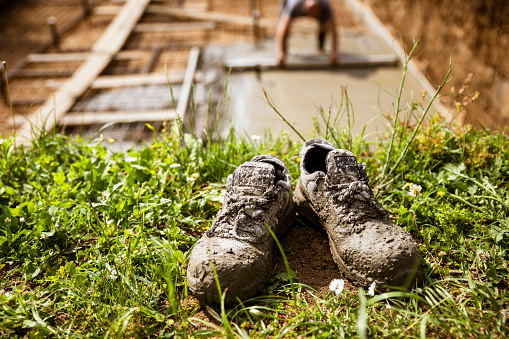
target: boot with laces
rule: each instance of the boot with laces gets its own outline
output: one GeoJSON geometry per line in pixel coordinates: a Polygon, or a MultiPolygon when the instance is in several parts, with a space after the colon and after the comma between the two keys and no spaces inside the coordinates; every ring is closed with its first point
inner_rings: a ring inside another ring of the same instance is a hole
{"type": "Polygon", "coordinates": [[[313,225],[324,228],[327,232],[334,261],[350,281],[358,286],[367,287],[375,283],[378,288],[396,286],[409,287],[413,282],[423,280],[422,257],[418,245],[407,232],[392,222],[383,206],[376,200],[371,190],[365,164],[359,163],[350,151],[333,147],[328,141],[320,139],[311,139],[304,144],[300,152],[301,164],[301,175],[294,193],[294,198],[298,213],[304,220],[313,225]]]}
{"type": "Polygon", "coordinates": [[[284,164],[279,158],[269,155],[260,155],[241,165],[228,177],[223,205],[210,228],[196,244],[191,253],[187,269],[187,281],[190,292],[200,300],[220,302],[219,294],[214,275],[213,265],[214,265],[221,288],[225,293],[225,304],[235,303],[237,299],[244,300],[256,295],[270,278],[273,270],[272,250],[274,241],[267,227],[271,229],[278,237],[284,234],[290,227],[295,217],[294,204],[291,195],[290,175],[284,164]]]}

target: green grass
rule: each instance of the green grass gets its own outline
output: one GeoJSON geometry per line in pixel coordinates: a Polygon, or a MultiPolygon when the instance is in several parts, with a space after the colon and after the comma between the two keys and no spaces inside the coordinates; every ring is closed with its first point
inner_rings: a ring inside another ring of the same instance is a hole
{"type": "Polygon", "coordinates": [[[240,164],[259,154],[273,153],[288,165],[294,185],[299,177],[298,153],[302,142],[294,142],[284,133],[255,140],[238,135],[233,129],[224,138],[210,132],[206,145],[197,137],[174,130],[158,133],[154,142],[140,150],[114,154],[102,146],[103,139],[86,141],[52,133],[43,133],[28,147],[15,147],[13,137],[2,140],[0,147],[0,335],[6,338],[85,337],[192,337],[295,338],[299,336],[320,338],[339,337],[504,337],[508,335],[509,284],[507,267],[509,234],[509,137],[505,133],[450,125],[436,115],[418,125],[405,123],[411,115],[419,119],[428,113],[427,103],[412,102],[397,111],[403,121],[393,119],[389,137],[370,144],[343,125],[339,116],[353,114],[346,94],[336,111],[320,114],[316,121],[316,135],[325,137],[340,147],[351,149],[367,166],[377,197],[390,212],[396,223],[411,233],[420,244],[425,264],[425,279],[422,286],[370,296],[363,289],[324,294],[296,281],[291,272],[275,275],[259,296],[230,307],[193,302],[186,288],[185,269],[190,249],[209,226],[220,207],[227,177],[240,164]],[[423,188],[417,197],[409,195],[409,183],[423,188]],[[208,320],[199,312],[207,312],[208,320]]]}

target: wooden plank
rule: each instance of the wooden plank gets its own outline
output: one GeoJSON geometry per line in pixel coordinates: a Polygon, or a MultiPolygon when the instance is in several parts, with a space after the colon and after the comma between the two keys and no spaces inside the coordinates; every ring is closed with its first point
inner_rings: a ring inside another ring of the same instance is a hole
{"type": "Polygon", "coordinates": [[[177,108],[176,111],[179,116],[181,122],[185,122],[185,114],[187,110],[192,87],[192,85],[199,58],[200,50],[198,47],[193,47],[191,50],[183,82],[177,104],[177,108]]]}
{"type": "MultiPolygon", "coordinates": [[[[65,62],[80,61],[85,60],[92,54],[88,52],[77,52],[75,53],[49,53],[31,54],[26,57],[29,62],[51,63],[52,62],[65,62]]],[[[115,60],[127,60],[139,58],[143,58],[145,55],[145,53],[141,51],[120,51],[112,58],[115,60]]]]}
{"type": "Polygon", "coordinates": [[[331,66],[327,56],[299,56],[295,57],[289,56],[287,62],[284,67],[280,67],[277,62],[276,58],[246,58],[226,59],[223,66],[233,71],[252,70],[270,70],[282,68],[292,70],[309,70],[320,69],[341,68],[362,67],[395,66],[398,60],[396,56],[392,54],[384,54],[382,55],[342,55],[339,63],[335,66],[331,66]]]}
{"type": "Polygon", "coordinates": [[[154,67],[154,66],[158,59],[161,52],[161,50],[160,46],[154,46],[153,50],[152,51],[151,56],[147,63],[143,66],[140,72],[140,73],[145,74],[147,74],[151,72],[154,67]]]}
{"type": "Polygon", "coordinates": [[[211,30],[215,29],[216,25],[214,22],[202,22],[190,22],[168,23],[141,23],[136,25],[133,31],[137,33],[158,32],[178,32],[196,30],[211,30]]]}
{"type": "Polygon", "coordinates": [[[121,9],[121,7],[112,5],[102,5],[100,6],[95,6],[92,11],[92,14],[95,15],[118,15],[121,9]]]}
{"type": "Polygon", "coordinates": [[[63,70],[43,69],[18,69],[10,75],[10,79],[13,78],[39,77],[69,77],[73,75],[75,71],[69,70],[63,70]]]}
{"type": "Polygon", "coordinates": [[[59,121],[59,125],[68,126],[92,125],[96,124],[117,123],[143,122],[154,121],[173,121],[176,117],[175,109],[167,109],[169,110],[149,111],[126,111],[104,112],[90,112],[68,113],[59,121]]]}
{"type": "Polygon", "coordinates": [[[102,53],[115,53],[119,51],[134,27],[135,25],[141,17],[151,0],[128,0],[122,8],[121,12],[118,14],[105,32],[94,45],[91,52],[102,53]]]}
{"type": "Polygon", "coordinates": [[[57,91],[52,98],[47,100],[37,113],[31,114],[19,132],[20,143],[26,140],[31,140],[32,134],[32,127],[36,132],[44,129],[51,130],[54,126],[74,104],[76,99],[82,95],[89,87],[100,73],[104,70],[114,56],[121,48],[134,26],[140,18],[151,0],[128,0],[122,8],[120,12],[113,20],[108,27],[105,32],[94,45],[92,49],[92,53],[74,73],[72,77],[63,84],[57,91]]]}
{"type": "Polygon", "coordinates": [[[24,105],[40,105],[46,102],[47,98],[41,98],[36,97],[32,98],[15,98],[11,99],[11,102],[13,106],[24,105]]]}
{"type": "Polygon", "coordinates": [[[59,62],[80,61],[84,60],[91,54],[86,52],[79,52],[77,53],[51,53],[31,54],[26,57],[29,62],[59,62]]]}
{"type": "MultiPolygon", "coordinates": [[[[158,85],[167,85],[169,80],[170,85],[182,84],[184,77],[184,71],[173,71],[166,76],[166,74],[158,73],[127,75],[99,76],[89,87],[93,89],[102,89],[139,86],[158,85]]],[[[54,80],[45,80],[45,86],[49,88],[57,88],[61,86],[64,81],[54,80]]],[[[195,71],[194,80],[198,82],[203,78],[203,74],[195,71]]]]}
{"type": "MultiPolygon", "coordinates": [[[[189,19],[213,22],[232,25],[253,27],[253,18],[250,16],[242,16],[210,11],[198,11],[175,7],[156,5],[151,5],[147,7],[147,13],[156,14],[162,14],[182,19],[189,19]]],[[[276,20],[263,18],[259,20],[259,26],[265,28],[274,28],[276,25],[276,20]]]]}
{"type": "MultiPolygon", "coordinates": [[[[97,89],[105,88],[128,87],[134,86],[157,85],[162,85],[167,84],[167,78],[165,74],[156,73],[158,74],[143,74],[137,75],[115,76],[101,76],[92,84],[92,88],[97,89]]],[[[175,83],[182,83],[183,79],[183,74],[172,73],[174,74],[168,74],[168,78],[175,83]]]]}

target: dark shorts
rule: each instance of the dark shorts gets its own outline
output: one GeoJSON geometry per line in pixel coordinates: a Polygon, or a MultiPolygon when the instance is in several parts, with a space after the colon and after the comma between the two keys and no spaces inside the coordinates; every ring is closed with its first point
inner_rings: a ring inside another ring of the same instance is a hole
{"type": "MultiPolygon", "coordinates": [[[[283,14],[288,15],[292,19],[301,16],[305,16],[305,13],[303,13],[302,7],[305,0],[286,0],[283,10],[283,14]]],[[[330,5],[327,0],[318,0],[320,4],[321,8],[321,14],[319,19],[320,23],[324,23],[332,19],[333,15],[330,5]]]]}

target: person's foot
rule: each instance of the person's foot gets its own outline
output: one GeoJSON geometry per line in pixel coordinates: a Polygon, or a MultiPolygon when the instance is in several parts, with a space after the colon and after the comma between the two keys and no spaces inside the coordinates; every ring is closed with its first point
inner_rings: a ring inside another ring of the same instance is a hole
{"type": "Polygon", "coordinates": [[[311,139],[304,144],[300,152],[301,164],[301,175],[294,194],[294,198],[299,215],[310,224],[325,228],[328,234],[332,255],[340,270],[356,285],[366,287],[375,282],[378,287],[400,286],[407,287],[415,281],[423,280],[422,257],[418,245],[409,234],[390,220],[386,211],[373,195],[365,169],[365,164],[359,163],[350,151],[336,148],[326,141],[319,139],[311,139]]]}
{"type": "Polygon", "coordinates": [[[277,236],[284,234],[291,225],[295,217],[294,204],[291,195],[290,175],[284,164],[279,158],[270,155],[255,156],[254,158],[238,167],[228,178],[223,205],[211,227],[196,244],[191,253],[187,269],[187,284],[191,294],[202,300],[221,302],[214,274],[214,265],[221,289],[225,295],[225,303],[235,303],[237,299],[244,300],[253,296],[261,290],[272,274],[273,266],[272,255],[273,239],[267,227],[271,228],[277,236]]]}

